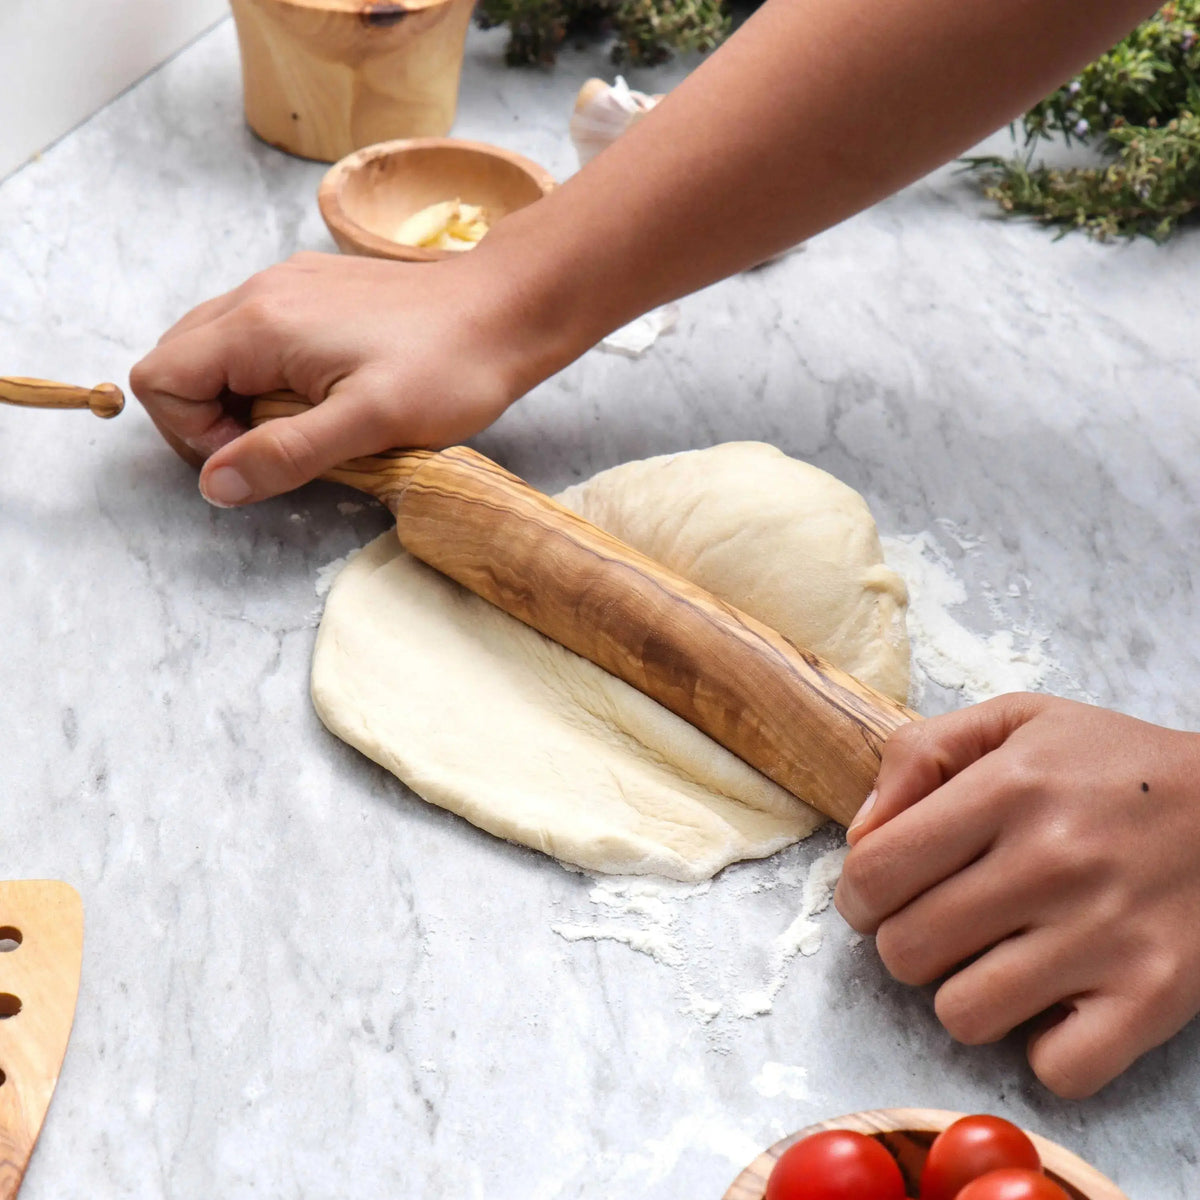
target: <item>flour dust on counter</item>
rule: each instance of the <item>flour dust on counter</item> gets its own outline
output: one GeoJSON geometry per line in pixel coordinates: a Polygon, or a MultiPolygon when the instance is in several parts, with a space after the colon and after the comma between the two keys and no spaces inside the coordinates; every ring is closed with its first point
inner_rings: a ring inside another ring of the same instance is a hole
{"type": "MultiPolygon", "coordinates": [[[[421,797],[457,813],[482,829],[587,870],[624,875],[654,875],[695,884],[735,861],[764,858],[812,833],[822,817],[668,709],[415,560],[387,532],[351,560],[331,588],[314,651],[311,694],[318,713],[331,731],[397,775],[421,797]]],[[[653,559],[899,700],[908,696],[908,662],[904,583],[884,562],[873,518],[861,496],[832,476],[760,442],[731,444],[623,464],[565,492],[562,503],[653,559]]],[[[669,958],[671,949],[637,935],[638,948],[669,958]]]]}
{"type": "Polygon", "coordinates": [[[672,974],[680,1011],[704,1029],[711,1048],[727,1047],[741,1022],[768,1014],[794,972],[797,963],[818,953],[831,934],[850,948],[861,940],[827,912],[846,852],[841,831],[830,825],[800,844],[789,847],[768,861],[733,864],[714,879],[691,885],[645,877],[591,876],[587,892],[550,921],[551,930],[570,943],[592,943],[598,953],[602,944],[611,943],[649,957],[672,974]],[[715,943],[712,931],[735,921],[742,932],[715,943]]]}
{"type": "Polygon", "coordinates": [[[906,581],[909,597],[907,619],[912,655],[911,703],[920,708],[931,688],[941,689],[944,698],[954,705],[975,703],[1013,691],[1044,691],[1094,702],[1050,653],[1048,634],[1037,628],[1028,613],[1013,615],[1014,601],[1028,601],[1029,581],[1024,576],[1005,583],[1002,589],[985,578],[970,589],[955,570],[949,551],[954,548],[965,560],[979,556],[987,537],[966,532],[947,520],[936,522],[942,536],[930,530],[881,538],[885,559],[906,581]],[[978,633],[969,626],[987,621],[994,627],[978,633]],[[976,612],[967,612],[974,600],[976,612]]]}

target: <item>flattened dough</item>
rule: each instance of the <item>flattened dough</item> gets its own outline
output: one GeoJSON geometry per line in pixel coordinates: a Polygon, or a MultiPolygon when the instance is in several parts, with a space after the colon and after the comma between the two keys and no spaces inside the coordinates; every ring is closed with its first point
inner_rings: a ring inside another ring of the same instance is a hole
{"type": "MultiPolygon", "coordinates": [[[[701,880],[736,860],[763,857],[809,834],[824,818],[654,701],[474,596],[407,554],[390,531],[371,543],[344,568],[329,594],[314,653],[311,694],[327,728],[391,771],[423,798],[459,814],[483,829],[589,870],[701,880]]],[[[733,443],[625,464],[570,489],[559,498],[578,513],[897,699],[908,695],[908,657],[903,580],[884,565],[874,522],[861,496],[831,476],[762,443],[733,443]]]]}

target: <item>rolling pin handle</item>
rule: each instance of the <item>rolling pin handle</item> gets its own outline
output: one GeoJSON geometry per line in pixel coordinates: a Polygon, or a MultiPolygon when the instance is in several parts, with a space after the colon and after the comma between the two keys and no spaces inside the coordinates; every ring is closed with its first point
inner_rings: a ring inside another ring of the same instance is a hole
{"type": "Polygon", "coordinates": [[[124,394],[118,386],[112,383],[102,383],[92,388],[88,396],[88,406],[94,415],[104,419],[110,419],[121,413],[124,407],[124,394]]]}

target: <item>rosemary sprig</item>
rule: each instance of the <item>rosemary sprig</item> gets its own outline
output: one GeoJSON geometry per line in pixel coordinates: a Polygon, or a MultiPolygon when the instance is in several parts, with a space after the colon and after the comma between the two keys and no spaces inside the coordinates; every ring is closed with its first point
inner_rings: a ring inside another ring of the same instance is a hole
{"type": "Polygon", "coordinates": [[[1022,119],[1026,151],[1023,158],[982,157],[964,160],[969,167],[983,171],[984,192],[1008,214],[1022,215],[1065,232],[1081,228],[1099,240],[1144,235],[1163,242],[1182,221],[1200,211],[1200,0],[1173,0],[1107,53],[1028,112],[1022,119]],[[1096,167],[1056,168],[1033,164],[1033,154],[1040,139],[1055,138],[1091,145],[1102,158],[1096,167]]]}

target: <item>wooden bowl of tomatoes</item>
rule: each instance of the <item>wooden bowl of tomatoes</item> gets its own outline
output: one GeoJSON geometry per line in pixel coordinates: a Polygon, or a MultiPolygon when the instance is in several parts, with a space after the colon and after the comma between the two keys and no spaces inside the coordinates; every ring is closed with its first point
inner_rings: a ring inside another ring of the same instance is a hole
{"type": "Polygon", "coordinates": [[[1129,1200],[1125,1193],[1093,1167],[1051,1140],[1021,1130],[1001,1118],[928,1109],[898,1108],[860,1112],[808,1126],[773,1145],[747,1166],[729,1188],[722,1200],[1129,1200]]]}

